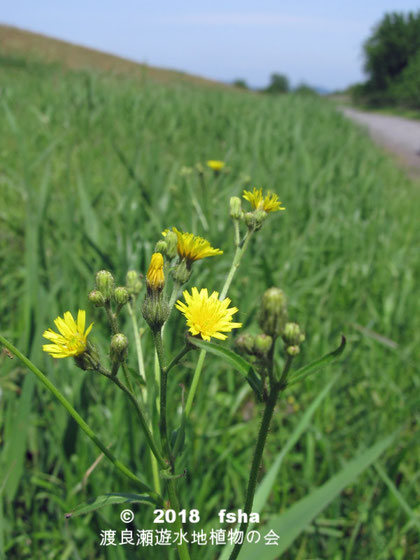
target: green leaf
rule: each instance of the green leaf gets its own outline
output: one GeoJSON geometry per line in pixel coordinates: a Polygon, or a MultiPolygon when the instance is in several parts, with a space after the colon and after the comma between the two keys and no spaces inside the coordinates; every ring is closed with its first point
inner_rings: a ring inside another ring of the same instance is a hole
{"type": "Polygon", "coordinates": [[[296,503],[282,514],[272,517],[269,523],[259,530],[263,536],[272,530],[280,537],[277,546],[266,546],[264,537],[257,544],[245,544],[239,556],[240,560],[275,560],[285,551],[314,519],[320,513],[348,486],[354,483],[360,474],[380,457],[383,452],[393,443],[399,430],[378,442],[358,455],[352,460],[336,475],[331,478],[324,484],[296,503]]]}
{"type": "Polygon", "coordinates": [[[195,346],[217,356],[222,358],[223,360],[231,365],[244,376],[257,396],[259,400],[262,400],[262,384],[252,365],[239,355],[233,351],[213,343],[203,341],[199,339],[191,337],[188,337],[188,341],[195,346]]]}
{"type": "Polygon", "coordinates": [[[141,495],[129,493],[110,493],[88,500],[88,501],[78,505],[75,509],[70,512],[65,514],[65,517],[68,518],[86,514],[106,506],[124,503],[143,503],[155,506],[155,501],[151,498],[145,495],[141,495]]]}
{"type": "Polygon", "coordinates": [[[290,378],[287,384],[288,387],[302,380],[306,377],[318,371],[324,367],[328,365],[337,359],[342,353],[346,345],[346,339],[342,334],[340,346],[335,350],[331,352],[303,367],[297,370],[290,378]]]}

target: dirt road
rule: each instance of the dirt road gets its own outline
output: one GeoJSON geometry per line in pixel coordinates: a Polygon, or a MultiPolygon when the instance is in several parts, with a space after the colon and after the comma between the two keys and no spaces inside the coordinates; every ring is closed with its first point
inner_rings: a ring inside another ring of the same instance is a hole
{"type": "Polygon", "coordinates": [[[375,140],[389,151],[395,154],[400,161],[408,168],[410,173],[418,178],[420,174],[420,121],[399,117],[365,112],[346,107],[340,108],[344,114],[352,120],[366,128],[375,140]]]}

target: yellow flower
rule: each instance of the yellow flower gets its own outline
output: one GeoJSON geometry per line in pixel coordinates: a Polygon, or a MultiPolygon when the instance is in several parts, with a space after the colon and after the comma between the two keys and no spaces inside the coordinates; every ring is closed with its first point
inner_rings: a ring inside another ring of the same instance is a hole
{"type": "MultiPolygon", "coordinates": [[[[178,242],[177,243],[177,249],[179,257],[186,260],[188,264],[189,264],[197,260],[212,256],[223,254],[222,250],[213,248],[207,240],[191,233],[180,232],[177,228],[173,227],[172,230],[176,233],[178,242]]],[[[168,230],[165,230],[162,234],[166,236],[168,230]]]]}
{"type": "Polygon", "coordinates": [[[275,194],[269,191],[265,197],[263,196],[262,189],[258,189],[258,190],[254,187],[253,191],[243,191],[243,197],[251,203],[252,207],[256,210],[263,210],[268,213],[280,210],[285,210],[285,208],[281,206],[282,203],[278,200],[278,196],[275,194]]]}
{"type": "Polygon", "coordinates": [[[146,278],[147,282],[147,286],[150,290],[155,292],[163,290],[165,280],[164,277],[163,265],[164,265],[163,257],[161,253],[157,252],[158,253],[153,253],[147,274],[146,278]]]}
{"type": "Polygon", "coordinates": [[[218,299],[219,293],[214,291],[209,297],[207,289],[202,289],[199,293],[197,288],[193,286],[191,296],[186,289],[183,293],[186,304],[178,300],[175,307],[183,313],[187,320],[187,325],[192,335],[201,335],[202,339],[209,341],[212,337],[223,340],[228,337],[221,332],[229,332],[234,328],[240,328],[243,324],[232,322],[232,317],[238,310],[236,307],[228,308],[231,301],[228,297],[221,301],[218,299]]]}
{"type": "Polygon", "coordinates": [[[221,171],[225,165],[226,164],[222,161],[218,160],[209,160],[206,165],[214,171],[221,171]]]}
{"type": "Polygon", "coordinates": [[[57,317],[54,322],[60,334],[56,333],[50,328],[43,333],[43,337],[54,343],[43,345],[43,351],[48,352],[53,358],[62,358],[74,356],[78,356],[84,353],[87,347],[87,337],[92,328],[93,324],[92,322],[85,332],[86,310],[78,310],[77,323],[69,311],[65,312],[63,318],[57,317]]]}

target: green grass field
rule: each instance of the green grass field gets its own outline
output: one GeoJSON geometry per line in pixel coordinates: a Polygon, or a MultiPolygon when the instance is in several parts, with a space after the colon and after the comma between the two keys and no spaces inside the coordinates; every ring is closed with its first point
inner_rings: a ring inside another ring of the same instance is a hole
{"type": "MultiPolygon", "coordinates": [[[[302,325],[308,337],[296,362],[300,366],[338,346],[341,332],[347,336],[347,351],[334,365],[288,390],[277,407],[264,458],[263,477],[286,444],[288,449],[262,510],[262,525],[275,520],[305,496],[312,495],[313,515],[280,557],[292,560],[398,560],[419,558],[420,496],[419,411],[419,233],[420,189],[360,131],[342,117],[327,100],[297,96],[271,97],[183,84],[160,84],[144,79],[76,71],[3,53],[0,65],[0,331],[44,371],[119,458],[141,477],[151,481],[150,459],[141,430],[126,400],[101,378],[75,368],[71,359],[55,361],[42,352],[42,332],[67,310],[87,309],[88,319],[95,321],[93,340],[104,349],[108,335],[102,313],[87,302],[97,269],[110,269],[120,284],[131,267],[145,273],[155,244],[164,228],[174,226],[203,236],[225,251],[225,256],[196,262],[190,285],[220,290],[233,256],[233,231],[229,216],[229,197],[252,185],[275,191],[287,210],[273,214],[253,240],[229,292],[245,330],[254,328],[259,296],[270,286],[280,286],[289,296],[289,316],[302,325]],[[380,456],[364,468],[360,459],[360,475],[329,501],[313,493],[355,458],[363,456],[396,430],[400,431],[380,456]],[[204,190],[197,173],[185,176],[180,169],[211,159],[224,159],[230,171],[216,177],[206,168],[204,190]],[[315,410],[309,407],[319,397],[315,410]]],[[[1,353],[0,557],[23,559],[72,559],[177,558],[173,548],[151,547],[142,557],[135,547],[99,547],[101,529],[123,529],[118,505],[66,521],[64,514],[89,498],[108,492],[134,492],[128,481],[103,459],[89,472],[100,454],[55,399],[19,361],[1,353]]],[[[240,377],[220,359],[207,359],[188,430],[184,462],[188,475],[178,482],[182,506],[201,510],[201,528],[218,527],[217,511],[241,509],[261,411],[240,377]]],[[[177,368],[169,381],[169,416],[173,425],[181,402],[181,384],[188,387],[197,357],[190,353],[185,368],[177,368]]],[[[185,330],[182,316],[176,312],[165,334],[170,354],[181,346],[185,330]]],[[[147,371],[153,376],[154,363],[151,339],[139,312],[147,371]]],[[[152,508],[135,504],[136,528],[152,528],[152,508]]],[[[222,547],[192,547],[192,558],[218,559],[222,547]]],[[[257,553],[260,560],[278,557],[269,546],[257,553]]],[[[124,316],[123,328],[132,343],[133,339],[129,318],[124,316]]],[[[135,355],[130,354],[130,367],[136,368],[135,355]]],[[[291,520],[292,530],[301,518],[291,520]]]]}

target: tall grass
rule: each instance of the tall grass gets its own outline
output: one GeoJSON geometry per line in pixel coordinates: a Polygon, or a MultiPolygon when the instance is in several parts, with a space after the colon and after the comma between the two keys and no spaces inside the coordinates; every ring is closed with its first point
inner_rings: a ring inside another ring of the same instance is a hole
{"type": "MultiPolygon", "coordinates": [[[[341,364],[293,388],[294,402],[282,402],[275,417],[264,461],[267,470],[309,406],[335,372],[341,371],[340,378],[314,413],[312,421],[285,458],[263,513],[264,521],[288,507],[333,476],[354,455],[402,425],[397,445],[334,500],[285,553],[284,558],[391,559],[414,558],[419,535],[412,517],[420,490],[418,445],[419,381],[416,355],[419,345],[418,232],[419,190],[371,141],[323,100],[296,96],[269,97],[177,85],[164,86],[91,73],[72,73],[50,66],[11,59],[0,67],[0,329],[41,367],[107,443],[140,476],[151,477],[145,442],[123,397],[101,380],[75,369],[69,359],[56,363],[41,352],[42,333],[58,314],[87,307],[97,343],[103,346],[107,331],[98,310],[86,306],[95,271],[107,267],[121,283],[129,267],[144,272],[160,231],[172,225],[203,235],[229,255],[233,252],[233,234],[227,217],[229,197],[251,184],[276,191],[288,210],[267,222],[242,263],[229,294],[246,328],[253,321],[261,292],[270,285],[280,285],[289,296],[290,317],[303,325],[308,337],[300,361],[308,361],[336,346],[342,331],[348,336],[348,350],[341,364]],[[180,169],[212,158],[225,160],[231,172],[215,177],[206,169],[204,190],[197,173],[184,177],[180,169]]],[[[102,461],[88,474],[98,455],[68,416],[17,362],[1,355],[1,477],[0,554],[16,558],[134,558],[138,550],[99,547],[100,529],[123,529],[116,507],[66,521],[63,514],[88,498],[109,491],[130,491],[130,486],[102,461]]],[[[235,373],[221,362],[207,362],[188,431],[187,476],[180,488],[184,507],[200,509],[203,526],[211,527],[219,508],[240,509],[260,413],[235,373]]],[[[229,266],[229,257],[196,264],[192,284],[219,290],[229,266]]],[[[174,371],[169,388],[171,417],[183,398],[180,384],[188,385],[191,378],[174,371]]],[[[181,317],[166,334],[170,350],[180,345],[184,329],[181,317]]],[[[151,514],[139,505],[136,528],[151,528],[151,514]]],[[[146,332],[143,337],[147,371],[153,372],[152,344],[146,332]]],[[[215,558],[219,550],[204,546],[195,553],[201,558],[215,558]]],[[[162,557],[161,547],[148,549],[148,559],[162,557]]],[[[132,337],[128,318],[123,328],[132,337]]]]}

